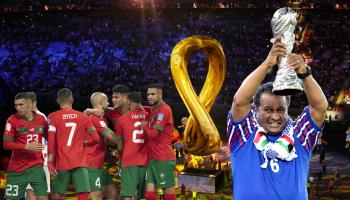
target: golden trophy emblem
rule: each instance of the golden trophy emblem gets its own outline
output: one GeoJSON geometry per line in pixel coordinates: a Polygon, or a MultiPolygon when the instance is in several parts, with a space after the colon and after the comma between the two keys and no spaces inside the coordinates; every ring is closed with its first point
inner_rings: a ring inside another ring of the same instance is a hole
{"type": "Polygon", "coordinates": [[[172,75],[177,89],[190,114],[189,118],[184,131],[184,139],[185,149],[190,153],[196,155],[206,155],[211,154],[217,151],[221,144],[220,135],[209,113],[217,97],[225,79],[226,69],[226,61],[222,46],[217,40],[203,36],[196,35],[184,39],[178,43],[177,43],[172,52],[170,62],[172,75]],[[193,51],[200,51],[204,53],[208,59],[209,63],[209,67],[205,82],[198,97],[196,94],[191,83],[187,68],[188,58],[193,51]]]}

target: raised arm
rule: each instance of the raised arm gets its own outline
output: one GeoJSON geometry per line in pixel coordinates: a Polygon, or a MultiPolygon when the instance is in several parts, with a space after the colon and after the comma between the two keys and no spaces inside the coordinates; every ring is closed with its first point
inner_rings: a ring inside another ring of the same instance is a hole
{"type": "Polygon", "coordinates": [[[276,39],[268,55],[268,56],[262,64],[250,74],[246,78],[241,85],[234,96],[232,105],[231,109],[232,115],[233,120],[240,120],[249,113],[251,101],[258,88],[268,72],[269,72],[271,68],[277,64],[279,56],[285,56],[286,54],[285,45],[279,40],[281,39],[276,39]]]}
{"type": "MultiPolygon", "coordinates": [[[[312,75],[310,75],[303,79],[302,78],[304,85],[304,91],[307,97],[310,107],[310,114],[313,120],[317,126],[321,127],[323,124],[328,105],[327,99],[326,98],[321,88],[312,75]]],[[[287,65],[293,68],[297,73],[301,74],[305,74],[306,72],[306,66],[303,57],[300,55],[294,54],[290,54],[287,59],[287,65]]]]}

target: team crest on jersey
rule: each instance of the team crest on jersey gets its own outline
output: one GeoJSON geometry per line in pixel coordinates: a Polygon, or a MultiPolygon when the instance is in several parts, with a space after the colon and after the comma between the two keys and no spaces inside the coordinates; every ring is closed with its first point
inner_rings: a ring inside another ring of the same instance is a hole
{"type": "Polygon", "coordinates": [[[162,121],[164,117],[164,114],[160,113],[159,113],[157,117],[158,122],[159,121],[162,121]]]}
{"type": "Polygon", "coordinates": [[[165,175],[164,173],[161,173],[160,176],[161,179],[164,179],[165,175]]]}
{"type": "Polygon", "coordinates": [[[5,127],[6,131],[10,131],[11,129],[11,124],[10,123],[6,123],[6,129],[5,127]]]}

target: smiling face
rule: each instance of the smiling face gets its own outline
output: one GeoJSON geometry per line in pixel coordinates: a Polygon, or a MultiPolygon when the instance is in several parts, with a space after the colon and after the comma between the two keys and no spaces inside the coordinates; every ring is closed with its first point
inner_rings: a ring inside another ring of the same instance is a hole
{"type": "Polygon", "coordinates": [[[277,96],[267,92],[264,92],[260,97],[260,103],[259,107],[255,110],[256,114],[257,122],[258,120],[259,125],[263,127],[267,133],[274,135],[281,133],[285,127],[288,117],[288,104],[286,98],[283,96],[277,96]]]}

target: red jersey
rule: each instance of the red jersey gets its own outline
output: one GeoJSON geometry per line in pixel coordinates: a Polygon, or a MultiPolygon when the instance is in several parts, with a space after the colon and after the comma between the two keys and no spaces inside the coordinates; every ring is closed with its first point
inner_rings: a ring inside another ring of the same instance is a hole
{"type": "Polygon", "coordinates": [[[100,142],[94,145],[87,147],[85,152],[87,156],[87,161],[89,169],[90,168],[103,168],[104,161],[105,155],[107,149],[106,138],[104,138],[105,134],[110,131],[113,132],[108,128],[107,123],[107,119],[103,117],[99,117],[95,115],[91,114],[93,115],[89,115],[89,118],[95,128],[100,136],[100,142]]]}
{"type": "Polygon", "coordinates": [[[175,154],[172,148],[172,144],[171,140],[173,128],[174,126],[171,108],[164,102],[157,108],[152,110],[150,117],[150,122],[148,127],[144,127],[144,130],[150,139],[150,159],[161,160],[176,160],[175,154]]]}
{"type": "MultiPolygon", "coordinates": [[[[9,117],[6,123],[3,139],[4,143],[4,147],[9,143],[13,142],[17,145],[23,144],[23,149],[26,144],[36,141],[41,144],[43,134],[47,131],[47,123],[44,117],[33,112],[33,120],[29,121],[21,116],[17,113],[9,117]]],[[[22,149],[13,149],[8,169],[9,172],[20,172],[29,168],[43,165],[43,157],[41,151],[37,151],[22,149]]]]}
{"type": "Polygon", "coordinates": [[[137,109],[127,113],[120,117],[116,126],[116,136],[123,138],[123,143],[124,149],[123,147],[122,162],[122,167],[135,166],[143,166],[147,165],[148,161],[148,148],[147,144],[148,142],[143,130],[141,127],[141,121],[148,121],[148,113],[142,109],[137,109]]]}
{"type": "Polygon", "coordinates": [[[97,134],[94,138],[98,138],[98,134],[95,128],[90,121],[87,115],[81,112],[68,108],[62,109],[52,113],[48,116],[49,126],[49,142],[48,146],[50,153],[55,153],[55,166],[57,170],[69,170],[78,167],[87,167],[86,156],[84,156],[84,150],[83,143],[86,138],[86,134],[97,134]],[[55,152],[50,152],[54,149],[55,152]]]}
{"type": "Polygon", "coordinates": [[[116,109],[110,110],[109,109],[106,113],[105,111],[105,117],[112,121],[113,123],[114,129],[116,125],[116,124],[118,121],[119,117],[123,116],[122,115],[118,110],[119,109],[114,108],[116,109]]]}

